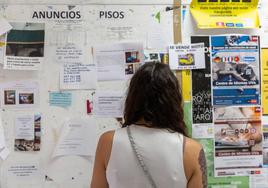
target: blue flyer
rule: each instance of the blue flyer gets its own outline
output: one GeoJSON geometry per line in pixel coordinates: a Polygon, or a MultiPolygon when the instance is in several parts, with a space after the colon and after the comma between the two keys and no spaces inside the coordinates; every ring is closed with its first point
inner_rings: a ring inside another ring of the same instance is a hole
{"type": "Polygon", "coordinates": [[[255,105],[260,104],[260,69],[260,51],[259,38],[258,36],[240,35],[233,36],[211,36],[211,49],[212,77],[213,99],[213,105],[255,105]]]}

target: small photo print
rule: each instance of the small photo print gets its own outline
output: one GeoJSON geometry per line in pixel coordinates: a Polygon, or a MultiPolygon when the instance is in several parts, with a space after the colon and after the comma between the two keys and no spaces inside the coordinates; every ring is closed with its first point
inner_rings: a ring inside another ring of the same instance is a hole
{"type": "Polygon", "coordinates": [[[15,142],[15,151],[33,151],[34,145],[34,141],[32,140],[16,139],[15,142]]]}
{"type": "Polygon", "coordinates": [[[45,31],[45,27],[44,23],[31,23],[25,22],[21,23],[17,22],[18,23],[10,23],[13,27],[11,31],[8,33],[7,37],[6,52],[6,56],[10,56],[29,57],[44,57],[44,49],[45,31]]]}
{"type": "Polygon", "coordinates": [[[134,65],[132,64],[128,64],[130,65],[126,65],[125,68],[125,75],[130,75],[134,74],[134,65]]]}
{"type": "Polygon", "coordinates": [[[16,103],[16,91],[14,90],[5,90],[4,93],[4,104],[7,105],[15,105],[16,103]]]}
{"type": "Polygon", "coordinates": [[[155,61],[159,60],[159,56],[158,53],[150,53],[149,56],[150,56],[150,60],[155,60],[155,61]]]}
{"type": "Polygon", "coordinates": [[[35,137],[34,142],[34,146],[33,150],[36,151],[40,151],[41,139],[41,115],[38,114],[34,116],[34,131],[35,137]]]}
{"type": "Polygon", "coordinates": [[[133,64],[134,70],[134,74],[141,66],[141,64],[139,63],[137,64],[133,64]]]}
{"type": "Polygon", "coordinates": [[[161,53],[159,54],[160,56],[160,62],[164,64],[169,64],[169,54],[167,53],[161,53]]]}
{"type": "Polygon", "coordinates": [[[139,63],[140,61],[139,56],[139,52],[137,51],[133,51],[135,52],[125,52],[126,62],[127,63],[139,63]]]}
{"type": "Polygon", "coordinates": [[[178,58],[178,65],[181,66],[194,65],[195,63],[194,54],[193,54],[189,53],[191,54],[187,54],[179,55],[178,58]]]}
{"type": "Polygon", "coordinates": [[[19,104],[34,104],[34,93],[19,93],[19,104]]]}

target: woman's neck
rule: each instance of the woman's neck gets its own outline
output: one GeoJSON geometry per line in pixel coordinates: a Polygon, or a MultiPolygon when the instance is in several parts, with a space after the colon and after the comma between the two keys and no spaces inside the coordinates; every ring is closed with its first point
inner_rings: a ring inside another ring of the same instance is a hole
{"type": "Polygon", "coordinates": [[[135,121],[135,125],[147,127],[152,127],[152,126],[151,122],[149,122],[145,121],[143,118],[141,119],[136,122],[135,121]]]}

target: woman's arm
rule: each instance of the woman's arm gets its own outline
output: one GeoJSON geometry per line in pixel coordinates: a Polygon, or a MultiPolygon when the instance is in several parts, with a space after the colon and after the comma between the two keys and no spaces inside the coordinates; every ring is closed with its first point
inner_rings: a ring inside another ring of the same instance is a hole
{"type": "Polygon", "coordinates": [[[205,154],[201,144],[189,138],[186,138],[185,141],[184,160],[184,164],[186,177],[188,181],[187,186],[187,188],[207,188],[207,170],[205,154]]]}
{"type": "Polygon", "coordinates": [[[94,165],[93,174],[91,182],[91,188],[108,188],[109,186],[106,177],[106,167],[107,167],[111,152],[113,139],[114,131],[110,131],[105,133],[100,137],[98,144],[95,157],[95,161],[94,165]]]}

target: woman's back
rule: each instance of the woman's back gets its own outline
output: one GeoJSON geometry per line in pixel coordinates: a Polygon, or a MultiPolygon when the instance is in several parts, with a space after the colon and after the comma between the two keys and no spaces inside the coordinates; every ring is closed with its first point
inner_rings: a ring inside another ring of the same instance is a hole
{"type": "MultiPolygon", "coordinates": [[[[184,172],[183,155],[183,135],[176,133],[172,133],[165,129],[151,128],[135,125],[131,125],[130,129],[139,153],[148,169],[157,187],[179,188],[178,187],[183,188],[187,186],[187,180],[184,172]]],[[[107,168],[106,175],[108,182],[110,188],[126,188],[124,187],[133,188],[151,188],[150,183],[138,162],[133,151],[128,137],[126,128],[115,130],[110,157],[107,168]]]]}
{"type": "Polygon", "coordinates": [[[96,152],[94,168],[91,185],[92,188],[126,188],[146,188],[151,186],[159,188],[171,188],[175,187],[182,188],[202,188],[207,187],[206,165],[204,152],[201,145],[195,141],[187,137],[187,129],[184,121],[183,102],[179,84],[176,77],[170,69],[168,65],[157,63],[146,63],[139,68],[133,76],[130,82],[124,108],[124,120],[122,126],[128,128],[123,128],[116,131],[105,132],[100,138],[96,152]],[[136,153],[132,150],[126,129],[132,131],[132,136],[137,147],[136,153]],[[141,162],[135,154],[141,153],[145,165],[141,162]],[[138,125],[144,125],[148,127],[142,127],[138,125]],[[175,133],[168,132],[169,130],[175,133]]]}

